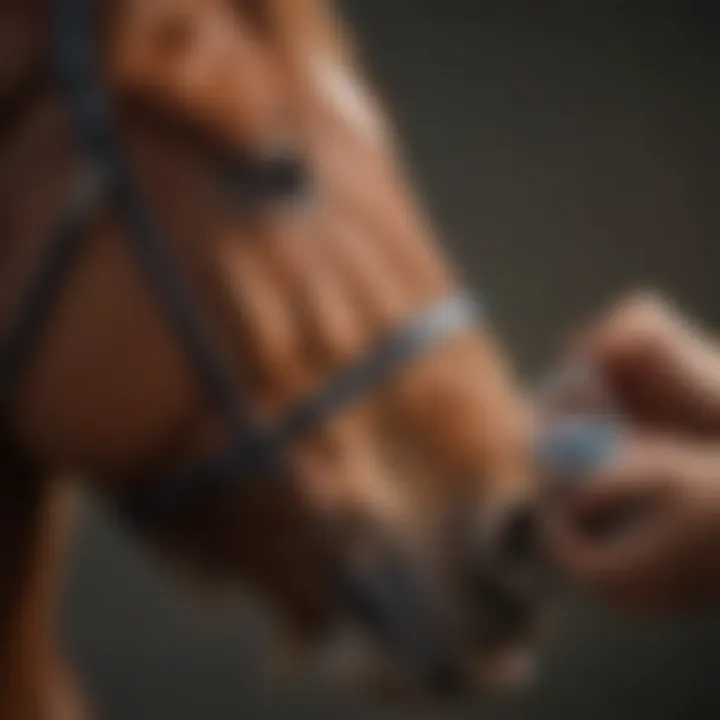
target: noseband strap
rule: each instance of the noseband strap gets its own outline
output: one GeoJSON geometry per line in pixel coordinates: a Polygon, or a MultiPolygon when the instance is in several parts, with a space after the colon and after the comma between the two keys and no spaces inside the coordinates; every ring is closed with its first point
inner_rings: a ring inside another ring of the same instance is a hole
{"type": "Polygon", "coordinates": [[[237,482],[238,476],[249,476],[259,472],[264,474],[291,443],[300,439],[393,377],[399,369],[445,338],[466,330],[474,324],[477,314],[475,305],[468,296],[456,295],[445,299],[416,316],[409,324],[391,334],[358,362],[343,370],[325,385],[295,406],[273,427],[266,429],[264,445],[250,444],[245,433],[241,432],[225,452],[162,483],[155,482],[140,490],[122,506],[122,515],[143,526],[159,524],[176,512],[229,483],[237,482]]]}

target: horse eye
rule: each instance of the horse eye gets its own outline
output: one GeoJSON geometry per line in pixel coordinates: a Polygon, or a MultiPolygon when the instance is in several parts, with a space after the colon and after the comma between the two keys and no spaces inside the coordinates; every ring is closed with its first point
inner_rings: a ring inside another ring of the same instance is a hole
{"type": "Polygon", "coordinates": [[[256,171],[261,184],[270,197],[290,198],[302,195],[306,191],[309,179],[307,166],[303,158],[293,152],[281,152],[259,160],[256,171]]]}
{"type": "Polygon", "coordinates": [[[230,191],[235,199],[245,202],[276,203],[301,199],[308,193],[310,182],[309,171],[306,161],[299,153],[289,150],[282,150],[263,155],[254,155],[237,153],[223,158],[221,162],[221,175],[223,183],[230,191]]]}

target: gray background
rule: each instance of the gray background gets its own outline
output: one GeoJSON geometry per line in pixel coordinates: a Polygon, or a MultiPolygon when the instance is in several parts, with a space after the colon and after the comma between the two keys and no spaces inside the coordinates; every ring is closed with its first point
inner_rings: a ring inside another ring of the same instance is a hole
{"type": "MultiPolygon", "coordinates": [[[[470,280],[487,294],[494,319],[526,374],[533,374],[549,360],[563,332],[623,290],[640,284],[664,287],[696,315],[720,324],[720,292],[716,285],[720,208],[718,204],[720,24],[714,2],[549,2],[501,0],[358,0],[347,4],[372,70],[392,109],[425,198],[470,280]]],[[[61,621],[68,646],[104,718],[133,719],[397,717],[342,701],[321,688],[299,688],[274,696],[257,669],[263,631],[245,622],[241,609],[227,609],[204,615],[190,609],[174,589],[96,511],[90,510],[77,536],[61,621]]],[[[541,682],[521,697],[498,705],[480,704],[447,713],[454,718],[593,720],[708,718],[720,716],[720,623],[711,618],[660,623],[623,620],[585,601],[571,601],[563,634],[548,647],[541,682]]]]}

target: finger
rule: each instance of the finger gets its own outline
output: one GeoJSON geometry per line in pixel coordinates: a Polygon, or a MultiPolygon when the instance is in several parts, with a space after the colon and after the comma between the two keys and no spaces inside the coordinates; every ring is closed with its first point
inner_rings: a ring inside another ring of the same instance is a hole
{"type": "Polygon", "coordinates": [[[650,294],[642,294],[620,303],[591,328],[574,339],[571,352],[572,356],[595,364],[608,380],[612,389],[622,401],[625,409],[641,420],[655,424],[701,430],[717,430],[720,426],[720,349],[670,303],[650,294]]]}
{"type": "Polygon", "coordinates": [[[668,526],[673,522],[666,512],[660,511],[649,514],[625,527],[623,531],[599,535],[580,530],[574,517],[557,508],[546,517],[544,538],[558,567],[576,582],[589,588],[616,595],[627,595],[639,584],[647,584],[648,578],[656,574],[666,554],[664,550],[667,540],[668,526]]]}
{"type": "MultiPolygon", "coordinates": [[[[627,592],[638,585],[668,574],[664,570],[674,552],[705,532],[698,519],[697,508],[719,507],[720,453],[714,448],[656,438],[636,438],[626,442],[614,460],[593,474],[566,499],[550,508],[546,521],[546,537],[553,555],[560,566],[579,581],[595,586],[627,592]],[[632,507],[633,503],[641,510],[614,532],[591,532],[588,520],[632,507]],[[697,509],[688,513],[689,506],[697,509]]],[[[704,508],[700,515],[712,517],[704,508]]]]}

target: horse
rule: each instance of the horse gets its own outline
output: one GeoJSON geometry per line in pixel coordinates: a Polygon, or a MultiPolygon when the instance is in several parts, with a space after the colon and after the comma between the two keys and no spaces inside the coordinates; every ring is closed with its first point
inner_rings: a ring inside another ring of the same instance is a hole
{"type": "Polygon", "coordinates": [[[198,582],[236,587],[259,598],[288,636],[309,648],[348,632],[363,647],[364,669],[437,697],[514,684],[518,659],[533,651],[543,615],[545,570],[537,534],[538,484],[531,455],[532,412],[501,342],[442,251],[438,233],[418,202],[395,134],[339,10],[326,0],[5,0],[0,9],[0,410],[0,579],[0,715],[7,720],[89,718],[91,704],[63,657],[51,626],[64,550],[80,492],[92,492],[161,561],[198,582]]]}

